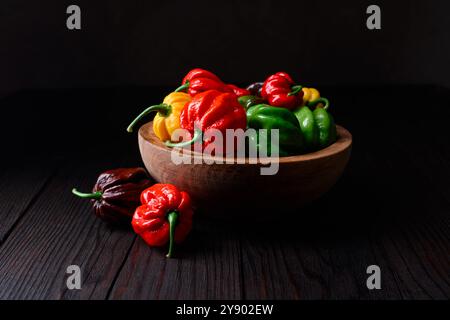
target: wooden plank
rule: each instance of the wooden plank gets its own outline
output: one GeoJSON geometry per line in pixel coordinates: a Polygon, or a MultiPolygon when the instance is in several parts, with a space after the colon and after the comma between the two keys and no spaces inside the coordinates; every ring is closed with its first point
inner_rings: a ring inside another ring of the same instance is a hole
{"type": "Polygon", "coordinates": [[[301,217],[321,216],[327,219],[298,219],[270,226],[269,231],[259,237],[247,233],[242,245],[245,297],[251,299],[265,298],[284,299],[314,299],[331,298],[344,299],[351,298],[372,299],[423,298],[444,299],[450,296],[449,278],[446,270],[449,264],[448,219],[449,204],[431,189],[427,189],[425,181],[415,174],[406,154],[397,155],[395,146],[388,143],[388,136],[377,136],[383,143],[373,141],[371,152],[362,152],[355,148],[349,170],[337,186],[323,199],[313,206],[298,213],[301,217]],[[366,267],[373,264],[380,266],[382,273],[382,290],[368,290],[366,286],[366,267]]]}
{"type": "Polygon", "coordinates": [[[134,234],[129,230],[111,229],[93,215],[89,201],[82,201],[71,194],[72,187],[76,186],[82,190],[90,190],[98,174],[105,169],[125,165],[118,160],[114,161],[104,155],[92,164],[93,154],[83,154],[81,158],[66,165],[55,175],[35,203],[31,206],[0,249],[0,299],[104,299],[135,238],[134,234]],[[81,267],[82,281],[82,290],[68,290],[66,284],[66,270],[69,265],[77,265],[81,267]]]}
{"type": "MultiPolygon", "coordinates": [[[[365,273],[367,266],[374,264],[375,260],[368,233],[371,225],[361,215],[373,216],[379,210],[375,207],[361,208],[360,203],[348,198],[361,197],[365,200],[369,197],[363,193],[367,188],[353,173],[365,174],[361,169],[363,154],[354,153],[348,172],[334,188],[323,198],[309,207],[298,211],[297,217],[261,228],[259,225],[256,232],[246,234],[242,244],[245,291],[246,299],[313,299],[360,298],[362,290],[367,290],[365,273]],[[359,190],[355,195],[354,189],[359,190]]],[[[390,286],[389,294],[395,294],[396,290],[395,286],[390,286]]]]}
{"type": "Polygon", "coordinates": [[[47,182],[54,173],[53,164],[57,161],[52,159],[40,159],[38,167],[32,159],[28,158],[29,162],[25,163],[22,161],[18,160],[8,164],[0,174],[0,247],[23,214],[38,196],[47,182]]]}
{"type": "Polygon", "coordinates": [[[389,204],[389,211],[397,212],[395,222],[389,233],[383,240],[383,244],[387,260],[395,260],[399,270],[397,277],[407,298],[434,299],[447,299],[450,295],[450,275],[447,270],[450,263],[450,199],[450,189],[448,183],[450,172],[448,165],[450,158],[450,150],[446,145],[447,141],[445,120],[450,116],[450,112],[433,103],[434,99],[441,100],[438,96],[431,99],[429,110],[430,114],[440,114],[434,120],[431,132],[427,117],[418,117],[413,114],[408,115],[404,119],[415,132],[424,132],[425,134],[408,134],[408,130],[396,130],[391,132],[391,143],[387,145],[387,150],[396,156],[391,160],[390,172],[391,180],[387,187],[395,197],[389,204]]]}
{"type": "Polygon", "coordinates": [[[109,297],[111,299],[239,299],[243,296],[241,292],[242,286],[240,268],[241,264],[239,243],[234,234],[227,229],[222,228],[216,223],[203,223],[197,225],[190,238],[177,252],[179,258],[165,259],[165,248],[157,249],[148,247],[141,239],[137,239],[125,264],[118,277],[109,297]]]}
{"type": "MultiPolygon", "coordinates": [[[[1,172],[0,191],[0,235],[7,240],[0,246],[0,298],[73,299],[85,298],[96,299],[258,299],[262,298],[289,299],[351,298],[362,299],[446,299],[450,298],[449,252],[450,171],[447,164],[450,158],[445,125],[450,111],[439,112],[434,119],[433,132],[428,131],[431,125],[412,113],[406,116],[397,109],[390,109],[389,117],[375,115],[367,118],[342,113],[339,121],[351,130],[355,139],[354,150],[349,168],[337,186],[319,202],[298,212],[298,218],[273,223],[240,226],[241,222],[225,223],[209,222],[198,218],[193,235],[178,252],[180,259],[166,260],[163,250],[149,248],[130,231],[110,229],[93,216],[88,203],[72,197],[69,190],[75,185],[82,189],[89,189],[100,171],[115,166],[140,164],[134,137],[125,137],[113,148],[108,149],[106,141],[99,150],[81,154],[64,167],[46,184],[42,162],[34,169],[28,165],[1,172]],[[82,289],[71,291],[66,288],[66,267],[71,264],[79,264],[82,270],[82,289]],[[366,285],[366,267],[372,264],[380,265],[382,273],[382,290],[367,290],[366,285]]],[[[374,111],[390,94],[373,97],[366,107],[374,111]]],[[[425,103],[426,98],[415,97],[403,103],[425,103]]],[[[357,97],[350,97],[350,105],[356,106],[357,97]]]]}

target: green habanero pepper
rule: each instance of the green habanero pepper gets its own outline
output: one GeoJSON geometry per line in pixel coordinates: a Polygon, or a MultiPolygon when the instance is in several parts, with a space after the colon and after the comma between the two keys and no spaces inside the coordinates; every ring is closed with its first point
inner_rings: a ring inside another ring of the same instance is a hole
{"type": "MultiPolygon", "coordinates": [[[[304,138],[298,120],[292,112],[285,108],[273,107],[264,103],[250,107],[247,111],[247,121],[248,127],[256,130],[263,129],[267,129],[267,143],[266,147],[268,157],[272,155],[272,147],[270,140],[270,133],[272,129],[279,129],[279,156],[287,156],[299,154],[304,151],[304,138]]],[[[254,137],[250,137],[249,142],[257,150],[261,150],[261,144],[259,133],[254,137]]]]}
{"type": "Polygon", "coordinates": [[[260,97],[252,95],[246,95],[238,98],[238,101],[242,106],[246,110],[252,106],[259,104],[261,104],[265,101],[260,97]]]}
{"type": "Polygon", "coordinates": [[[330,145],[336,141],[337,135],[335,123],[331,114],[327,112],[329,101],[325,98],[320,98],[310,102],[305,106],[299,108],[293,111],[294,115],[297,117],[300,127],[305,139],[305,143],[308,151],[322,149],[330,145]],[[319,103],[325,104],[323,108],[317,107],[313,111],[309,108],[314,108],[319,103]]]}

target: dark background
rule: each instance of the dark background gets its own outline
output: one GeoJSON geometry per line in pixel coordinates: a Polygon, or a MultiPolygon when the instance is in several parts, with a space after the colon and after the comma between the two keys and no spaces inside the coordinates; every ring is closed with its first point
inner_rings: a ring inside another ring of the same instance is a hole
{"type": "Polygon", "coordinates": [[[270,73],[282,70],[292,73],[299,82],[319,85],[330,84],[388,84],[432,83],[449,85],[450,27],[450,3],[446,1],[318,1],[252,0],[210,1],[204,0],[118,1],[3,0],[0,11],[0,94],[4,95],[24,88],[97,87],[125,85],[176,85],[190,68],[203,67],[215,71],[228,82],[247,83],[267,77],[270,73]],[[79,32],[66,29],[66,7],[71,4],[80,5],[82,14],[82,28],[79,32]],[[382,14],[382,29],[371,31],[366,28],[366,7],[371,4],[379,4],[382,14]]]}
{"type": "MultiPolygon", "coordinates": [[[[124,130],[128,123],[143,107],[160,102],[166,94],[176,87],[189,68],[202,67],[214,71],[225,81],[243,85],[263,80],[273,72],[284,70],[292,74],[295,80],[303,85],[316,86],[334,103],[333,113],[338,122],[350,128],[356,121],[343,122],[345,111],[355,120],[369,113],[363,106],[366,99],[385,101],[377,93],[390,89],[387,95],[400,103],[403,99],[396,88],[407,88],[408,93],[422,90],[419,85],[450,86],[449,1],[272,1],[268,0],[240,1],[117,1],[65,1],[49,0],[43,1],[3,0],[0,9],[0,107],[2,111],[0,134],[3,147],[9,154],[63,152],[82,146],[99,147],[102,141],[121,140],[136,146],[134,135],[127,135],[124,130]],[[66,9],[71,3],[81,6],[81,30],[67,30],[66,25],[66,9]],[[367,6],[374,3],[381,7],[382,30],[366,29],[367,6]]],[[[423,106],[417,103],[407,108],[412,110],[423,106]]]]}

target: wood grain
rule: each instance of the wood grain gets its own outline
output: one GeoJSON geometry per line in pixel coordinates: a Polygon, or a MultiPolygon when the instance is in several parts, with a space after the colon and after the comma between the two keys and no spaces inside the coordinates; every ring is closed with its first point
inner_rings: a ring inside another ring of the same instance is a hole
{"type": "Polygon", "coordinates": [[[240,256],[240,249],[239,242],[232,232],[214,223],[203,223],[197,225],[189,241],[177,250],[177,257],[173,259],[165,259],[165,248],[149,248],[140,238],[136,241],[111,293],[109,299],[241,299],[243,287],[240,270],[242,264],[240,256]]]}
{"type": "Polygon", "coordinates": [[[90,203],[73,196],[70,191],[75,185],[84,190],[90,190],[98,175],[110,162],[100,160],[94,165],[81,166],[79,162],[72,162],[61,168],[36,201],[27,211],[25,216],[14,229],[0,249],[0,299],[104,299],[135,238],[134,234],[127,230],[111,229],[93,215],[90,203]],[[79,265],[82,273],[82,290],[68,290],[66,284],[66,270],[69,265],[79,265]]]}
{"type": "MultiPolygon", "coordinates": [[[[239,217],[227,221],[206,219],[206,212],[196,212],[195,228],[185,244],[176,248],[177,259],[168,260],[164,258],[165,248],[151,249],[130,230],[111,229],[93,216],[89,203],[73,197],[69,192],[74,185],[84,191],[90,189],[98,174],[105,169],[141,164],[135,136],[107,136],[115,127],[126,128],[125,119],[135,112],[118,108],[133,97],[136,90],[119,94],[117,105],[107,89],[95,96],[95,105],[104,101],[117,107],[109,116],[103,140],[95,139],[90,147],[74,151],[72,142],[65,145],[64,164],[51,162],[52,155],[31,161],[27,156],[10,162],[0,168],[0,273],[0,299],[354,299],[450,299],[450,183],[448,129],[450,89],[420,88],[359,88],[350,96],[338,88],[328,88],[336,106],[335,118],[352,132],[354,138],[352,156],[345,172],[335,186],[318,201],[299,210],[285,211],[282,205],[271,212],[279,218],[269,223],[243,221],[242,216],[259,214],[258,210],[242,206],[232,197],[226,200],[239,206],[233,213],[239,217]],[[82,289],[71,291],[66,288],[66,266],[77,263],[82,268],[82,289]],[[382,290],[368,290],[366,268],[373,263],[381,267],[382,290]],[[394,103],[402,96],[402,109],[394,103]]],[[[142,90],[138,101],[147,100],[147,91],[142,90]]],[[[252,203],[261,199],[259,194],[245,201],[252,203]]],[[[37,99],[33,96],[21,99],[28,103],[37,99]]],[[[88,94],[78,100],[89,103],[88,94]]],[[[281,204],[286,197],[276,198],[281,204]]]]}
{"type": "MultiPolygon", "coordinates": [[[[246,298],[299,299],[320,299],[324,298],[353,299],[448,299],[450,295],[450,274],[447,269],[450,264],[450,235],[449,167],[450,157],[446,122],[449,112],[442,109],[434,99],[428,100],[422,96],[412,95],[402,102],[406,105],[417,103],[429,103],[430,114],[436,113],[442,115],[431,126],[426,117],[419,117],[414,113],[405,113],[401,110],[391,109],[388,117],[374,117],[352,122],[351,130],[356,138],[348,169],[336,186],[318,203],[300,215],[312,217],[269,226],[266,232],[245,233],[242,248],[246,298]],[[366,267],[372,264],[380,266],[382,273],[382,290],[367,290],[365,283],[367,278],[366,267]],[[367,134],[367,128],[382,128],[374,134],[367,134]],[[280,228],[285,230],[284,234],[279,233],[280,228]]],[[[381,105],[385,96],[373,97],[372,106],[381,105]]]]}
{"type": "Polygon", "coordinates": [[[47,163],[41,166],[26,164],[22,161],[6,167],[8,169],[0,173],[0,245],[5,241],[9,234],[30,205],[35,201],[42,191],[44,187],[54,173],[54,167],[56,160],[50,159],[46,159],[47,163]]]}
{"type": "MultiPolygon", "coordinates": [[[[359,172],[351,162],[349,172],[325,198],[323,202],[301,214],[311,216],[310,220],[304,219],[290,220],[276,225],[272,224],[265,230],[245,234],[242,246],[246,298],[253,299],[265,298],[276,299],[446,299],[450,296],[449,275],[445,266],[449,266],[448,216],[437,213],[445,203],[433,196],[431,205],[424,206],[422,191],[425,182],[415,177],[408,179],[409,170],[397,172],[390,180],[391,187],[387,186],[375,176],[359,172]],[[366,268],[371,264],[379,265],[382,273],[382,290],[368,290],[366,286],[366,268]],[[352,194],[358,201],[345,201],[346,194],[352,194]],[[405,181],[409,187],[399,192],[398,185],[404,186],[405,181]],[[371,183],[363,183],[369,177],[371,183]],[[376,196],[377,202],[370,201],[376,196]]],[[[360,169],[370,170],[376,167],[386,171],[381,160],[370,156],[360,169]]],[[[356,150],[353,156],[355,161],[362,160],[356,150]]]]}

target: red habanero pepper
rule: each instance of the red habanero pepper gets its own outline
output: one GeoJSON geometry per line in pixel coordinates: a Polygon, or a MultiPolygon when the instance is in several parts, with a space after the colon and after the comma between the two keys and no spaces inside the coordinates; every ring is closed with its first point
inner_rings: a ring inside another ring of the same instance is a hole
{"type": "Polygon", "coordinates": [[[183,91],[187,89],[190,96],[194,96],[199,93],[209,90],[217,90],[223,92],[235,93],[238,97],[244,95],[249,95],[249,91],[230,84],[226,84],[217,76],[211,72],[200,68],[197,68],[192,70],[183,78],[182,85],[175,90],[175,92],[183,91]]]}
{"type": "MultiPolygon", "coordinates": [[[[245,109],[238,103],[237,96],[233,93],[225,93],[215,90],[209,90],[198,94],[188,103],[184,107],[180,115],[180,127],[190,132],[191,140],[179,143],[166,142],[166,145],[173,147],[181,147],[195,143],[201,138],[201,133],[205,132],[209,129],[215,129],[220,131],[225,137],[226,129],[241,129],[245,130],[247,125],[245,109]]],[[[204,146],[211,144],[211,139],[203,140],[204,146]]]]}
{"type": "Polygon", "coordinates": [[[226,86],[231,89],[234,94],[235,94],[239,97],[243,96],[250,95],[250,91],[246,89],[244,89],[232,84],[227,84],[226,86]]]}
{"type": "Polygon", "coordinates": [[[294,81],[292,79],[287,73],[283,72],[279,72],[273,75],[272,75],[266,79],[262,87],[261,94],[264,99],[268,101],[271,106],[279,107],[283,107],[288,109],[292,109],[297,107],[302,104],[302,99],[303,95],[302,86],[298,85],[294,85],[294,81]]]}
{"type": "Polygon", "coordinates": [[[140,198],[142,205],[136,208],[132,221],[132,226],[135,232],[150,246],[162,246],[169,242],[169,250],[167,256],[169,259],[173,253],[174,242],[181,243],[187,236],[191,230],[192,224],[193,210],[190,197],[186,192],[181,191],[173,185],[169,184],[156,184],[151,187],[144,190],[141,194],[140,198]]]}

